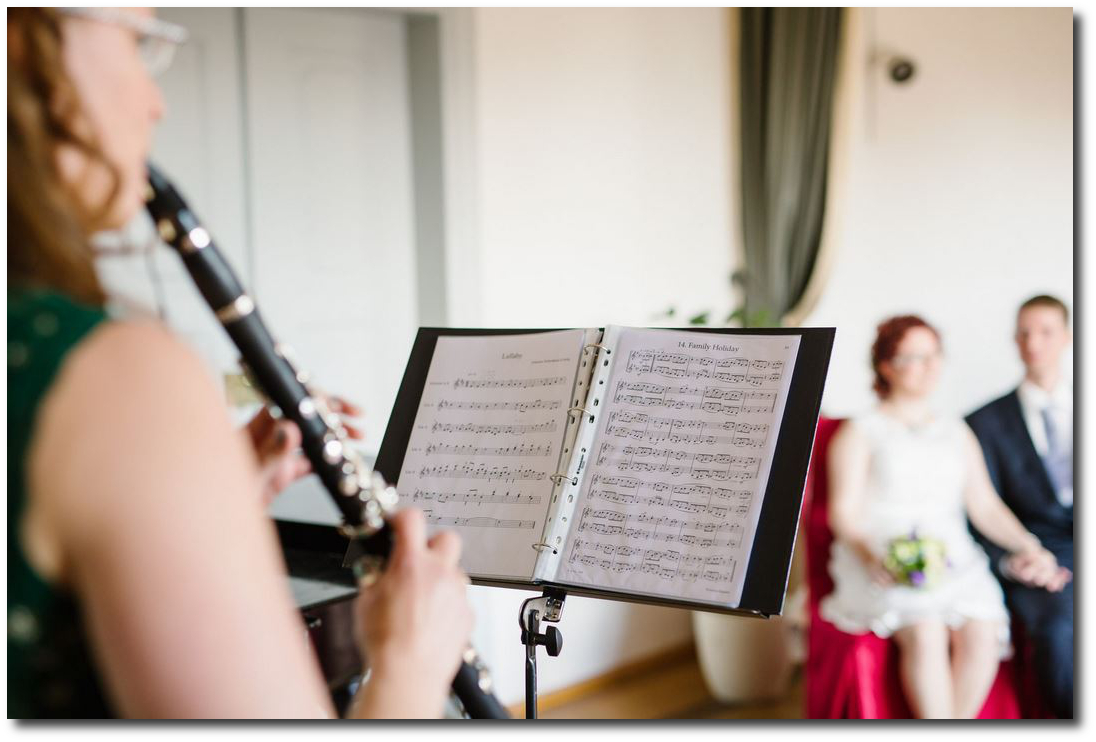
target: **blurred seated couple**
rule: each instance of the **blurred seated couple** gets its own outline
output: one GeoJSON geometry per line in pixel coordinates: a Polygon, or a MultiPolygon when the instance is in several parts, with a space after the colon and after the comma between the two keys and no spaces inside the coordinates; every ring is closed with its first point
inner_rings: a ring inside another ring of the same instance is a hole
{"type": "Polygon", "coordinates": [[[901,683],[912,713],[920,718],[973,718],[980,712],[1002,660],[1010,653],[1010,625],[1017,626],[1031,646],[1035,671],[1047,704],[1059,718],[1073,718],[1073,399],[1071,383],[1061,377],[1060,363],[1071,341],[1066,305],[1054,297],[1037,295],[1018,309],[1015,339],[1026,373],[1018,388],[961,419],[933,413],[929,401],[941,371],[942,347],[939,332],[917,316],[894,317],[880,324],[871,354],[879,405],[840,426],[829,448],[829,522],[835,537],[828,568],[836,587],[819,605],[822,617],[847,633],[893,637],[899,649],[901,683]]]}

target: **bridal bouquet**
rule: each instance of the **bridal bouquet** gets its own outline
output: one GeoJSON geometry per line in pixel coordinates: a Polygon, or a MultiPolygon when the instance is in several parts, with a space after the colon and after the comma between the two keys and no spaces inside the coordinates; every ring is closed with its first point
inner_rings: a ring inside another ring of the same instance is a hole
{"type": "Polygon", "coordinates": [[[942,577],[948,566],[944,543],[936,539],[920,537],[914,531],[909,536],[892,539],[889,543],[887,553],[884,559],[884,565],[898,584],[919,588],[930,588],[942,577]]]}

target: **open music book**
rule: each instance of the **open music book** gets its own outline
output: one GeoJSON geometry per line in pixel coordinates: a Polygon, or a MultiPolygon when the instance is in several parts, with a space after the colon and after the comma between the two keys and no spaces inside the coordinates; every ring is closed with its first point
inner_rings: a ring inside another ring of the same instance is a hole
{"type": "Polygon", "coordinates": [[[462,565],[475,583],[523,587],[551,584],[579,594],[767,615],[781,611],[805,476],[833,337],[833,329],[759,330],[674,330],[613,327],[546,331],[420,330],[376,466],[397,487],[403,503],[424,509],[431,528],[455,528],[463,540],[462,565]]]}

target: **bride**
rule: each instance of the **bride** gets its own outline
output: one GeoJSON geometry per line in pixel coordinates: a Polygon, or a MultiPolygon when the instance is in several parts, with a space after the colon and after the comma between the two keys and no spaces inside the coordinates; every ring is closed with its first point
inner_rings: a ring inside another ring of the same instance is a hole
{"type": "Polygon", "coordinates": [[[899,316],[881,323],[872,351],[874,388],[881,401],[873,410],[840,426],[829,452],[830,490],[828,518],[835,536],[829,567],[836,589],[820,603],[821,615],[845,632],[894,637],[899,648],[901,680],[911,711],[920,718],[974,718],[980,711],[1008,646],[1008,617],[1000,586],[990,572],[987,556],[967,532],[967,518],[992,541],[1036,566],[1051,589],[1060,590],[1071,576],[999,499],[991,484],[977,440],[961,419],[933,414],[928,402],[939,376],[942,354],[938,332],[917,316],[899,316]],[[924,573],[907,582],[884,565],[892,540],[912,537],[941,543],[946,560],[937,579],[926,581],[924,573]]]}

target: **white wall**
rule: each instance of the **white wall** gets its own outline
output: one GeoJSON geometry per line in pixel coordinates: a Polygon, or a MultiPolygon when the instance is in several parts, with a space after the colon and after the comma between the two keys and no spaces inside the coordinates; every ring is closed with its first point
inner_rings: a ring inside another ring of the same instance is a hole
{"type": "MultiPolygon", "coordinates": [[[[730,84],[731,54],[727,12],[722,9],[487,9],[473,10],[470,33],[473,55],[474,183],[478,239],[450,246],[455,279],[450,288],[453,323],[492,326],[597,326],[610,323],[645,325],[671,304],[685,310],[727,306],[733,250],[732,153],[730,84]]],[[[561,656],[540,661],[540,690],[548,692],[604,672],[620,664],[690,640],[689,612],[569,597],[561,625],[565,641],[561,656]]],[[[491,666],[505,702],[522,699],[523,649],[519,642],[517,614],[524,592],[474,588],[477,616],[476,642],[491,666]]]]}
{"type": "Polygon", "coordinates": [[[841,203],[833,272],[819,303],[803,324],[837,326],[837,338],[823,405],[823,413],[845,417],[873,404],[868,354],[877,322],[895,313],[919,313],[942,330],[947,362],[936,402],[941,411],[962,414],[1014,387],[1023,373],[1011,341],[1016,306],[1034,293],[1050,292],[1073,305],[1073,31],[1071,9],[978,9],[883,8],[862,11],[862,34],[852,48],[852,72],[859,77],[853,105],[846,199],[841,203]],[[892,83],[881,65],[868,66],[873,47],[893,50],[916,61],[917,75],[905,86],[892,83]]]}

